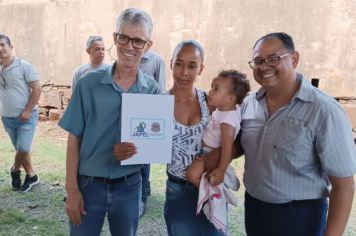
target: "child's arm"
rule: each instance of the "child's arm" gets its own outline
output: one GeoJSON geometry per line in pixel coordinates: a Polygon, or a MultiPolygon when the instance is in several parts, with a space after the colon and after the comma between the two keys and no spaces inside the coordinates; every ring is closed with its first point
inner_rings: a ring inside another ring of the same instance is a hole
{"type": "Polygon", "coordinates": [[[204,159],[197,159],[199,160],[194,160],[188,167],[186,171],[186,177],[188,181],[192,183],[195,187],[199,188],[201,177],[204,171],[204,159]]]}
{"type": "Polygon", "coordinates": [[[220,160],[217,168],[212,171],[209,175],[210,179],[212,180],[212,184],[215,186],[223,182],[226,169],[230,163],[232,159],[233,149],[234,145],[235,131],[235,127],[225,123],[220,124],[221,136],[221,147],[220,160]]]}
{"type": "MultiPolygon", "coordinates": [[[[219,164],[221,148],[219,147],[220,148],[212,149],[214,150],[204,156],[204,172],[207,172],[208,174],[209,175],[211,171],[217,168],[219,164]]],[[[198,157],[201,158],[203,157],[198,157]]]]}

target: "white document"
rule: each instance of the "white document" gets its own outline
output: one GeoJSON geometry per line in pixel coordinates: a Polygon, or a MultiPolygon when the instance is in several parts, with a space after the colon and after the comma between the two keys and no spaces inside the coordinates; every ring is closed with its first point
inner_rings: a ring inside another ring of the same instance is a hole
{"type": "Polygon", "coordinates": [[[173,120],[174,110],[174,96],[170,95],[160,95],[142,94],[122,93],[122,112],[121,135],[121,142],[129,142],[134,143],[137,148],[137,154],[130,158],[121,162],[122,165],[140,164],[159,163],[171,163],[173,127],[174,128],[173,120]]]}

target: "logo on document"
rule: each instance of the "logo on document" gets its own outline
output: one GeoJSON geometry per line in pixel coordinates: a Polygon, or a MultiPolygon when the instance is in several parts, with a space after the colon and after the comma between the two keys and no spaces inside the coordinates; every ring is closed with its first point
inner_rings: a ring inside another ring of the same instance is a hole
{"type": "Polygon", "coordinates": [[[142,138],[159,139],[163,139],[164,137],[163,128],[164,130],[164,120],[160,119],[155,120],[149,119],[143,119],[133,118],[131,121],[131,137],[136,138],[142,138]]]}
{"type": "Polygon", "coordinates": [[[143,137],[148,137],[148,135],[146,131],[145,133],[146,123],[144,122],[140,122],[134,129],[134,133],[133,131],[132,136],[143,137]]]}
{"type": "Polygon", "coordinates": [[[151,131],[154,133],[159,133],[161,130],[161,126],[159,122],[153,122],[151,126],[151,131]]]}

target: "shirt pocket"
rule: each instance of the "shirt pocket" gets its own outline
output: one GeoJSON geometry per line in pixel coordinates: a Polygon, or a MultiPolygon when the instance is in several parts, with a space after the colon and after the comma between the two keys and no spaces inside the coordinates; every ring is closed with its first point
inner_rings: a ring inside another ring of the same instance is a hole
{"type": "Polygon", "coordinates": [[[274,147],[277,151],[278,154],[283,156],[288,159],[292,162],[306,162],[310,161],[310,154],[313,148],[313,133],[311,129],[308,125],[308,121],[299,120],[292,118],[288,118],[281,121],[280,125],[277,131],[274,147]]]}

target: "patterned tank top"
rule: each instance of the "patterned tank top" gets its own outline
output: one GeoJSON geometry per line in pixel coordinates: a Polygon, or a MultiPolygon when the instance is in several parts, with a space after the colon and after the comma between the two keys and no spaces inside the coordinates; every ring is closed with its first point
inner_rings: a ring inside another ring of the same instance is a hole
{"type": "Polygon", "coordinates": [[[167,165],[167,172],[172,175],[179,178],[186,179],[185,174],[187,168],[192,162],[196,157],[200,155],[202,150],[202,139],[205,128],[209,120],[209,110],[207,105],[204,91],[200,89],[196,89],[197,94],[200,106],[201,113],[201,117],[200,122],[191,126],[186,126],[179,123],[175,120],[174,121],[173,141],[172,148],[172,158],[171,163],[167,165]]]}

